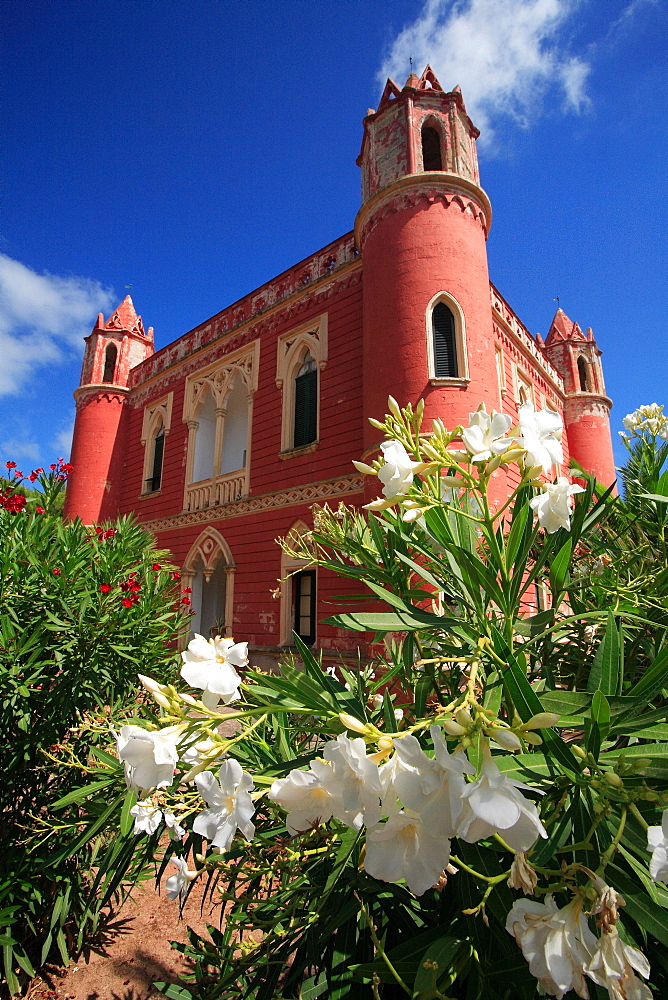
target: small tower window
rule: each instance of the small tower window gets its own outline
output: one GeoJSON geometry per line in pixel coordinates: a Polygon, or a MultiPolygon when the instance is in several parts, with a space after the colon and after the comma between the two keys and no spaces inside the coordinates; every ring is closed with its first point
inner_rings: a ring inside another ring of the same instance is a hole
{"type": "Polygon", "coordinates": [[[117,347],[113,344],[109,344],[106,349],[105,354],[105,359],[102,383],[113,383],[117,358],[117,347]]]}
{"type": "Polygon", "coordinates": [[[591,382],[589,368],[583,356],[578,357],[577,365],[580,391],[584,392],[591,391],[591,382]]]}
{"type": "Polygon", "coordinates": [[[424,126],[421,133],[422,143],[423,171],[439,171],[443,170],[441,150],[441,138],[439,133],[434,127],[424,126]]]}
{"type": "Polygon", "coordinates": [[[440,302],[434,306],[432,313],[432,325],[434,374],[436,378],[458,377],[458,367],[454,317],[452,312],[444,303],[440,302]]]}
{"type": "Polygon", "coordinates": [[[309,444],[317,440],[317,380],[318,374],[316,362],[308,352],[295,378],[294,440],[293,444],[295,448],[309,444]]]}
{"type": "Polygon", "coordinates": [[[164,451],[165,433],[162,426],[154,439],[153,452],[152,475],[146,482],[146,492],[154,492],[160,489],[161,485],[164,451]]]}

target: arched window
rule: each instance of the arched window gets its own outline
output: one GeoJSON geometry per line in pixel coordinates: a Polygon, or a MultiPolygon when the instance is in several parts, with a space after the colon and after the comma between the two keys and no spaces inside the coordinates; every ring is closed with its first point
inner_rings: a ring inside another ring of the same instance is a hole
{"type": "Polygon", "coordinates": [[[215,399],[211,391],[207,390],[204,401],[197,415],[197,425],[192,481],[197,482],[210,479],[214,474],[214,455],[216,435],[216,426],[217,420],[215,399]]]}
{"type": "Polygon", "coordinates": [[[443,170],[441,149],[441,137],[439,133],[435,128],[428,126],[424,126],[421,131],[423,171],[439,171],[443,170]]]}
{"type": "Polygon", "coordinates": [[[280,587],[281,609],[280,641],[282,645],[294,645],[293,633],[296,633],[306,645],[312,646],[316,642],[317,590],[317,573],[310,560],[296,555],[302,549],[299,543],[310,530],[303,521],[297,521],[290,530],[287,537],[292,552],[283,551],[281,559],[281,583],[280,587]]]}
{"type": "Polygon", "coordinates": [[[233,385],[226,397],[220,474],[224,474],[245,468],[246,460],[248,429],[248,391],[241,376],[237,374],[233,385]]]}
{"type": "Polygon", "coordinates": [[[450,308],[442,302],[437,302],[432,311],[432,336],[434,377],[439,378],[455,378],[459,376],[459,371],[455,325],[455,318],[450,308]]]}
{"type": "Polygon", "coordinates": [[[117,357],[117,347],[113,344],[109,343],[105,352],[105,359],[103,375],[102,379],[103,383],[113,383],[117,357]]]}
{"type": "Polygon", "coordinates": [[[164,453],[165,433],[164,427],[161,425],[153,440],[153,451],[151,471],[151,475],[145,482],[146,492],[154,492],[160,489],[161,485],[162,474],[164,453]]]}
{"type": "Polygon", "coordinates": [[[315,643],[316,635],[316,571],[312,569],[297,572],[291,578],[292,584],[293,630],[307,646],[311,646],[315,643]]]}
{"type": "Polygon", "coordinates": [[[207,638],[217,635],[225,636],[229,634],[232,625],[235,564],[230,550],[222,535],[215,529],[210,527],[204,530],[193,544],[181,570],[183,584],[190,587],[193,616],[190,624],[191,634],[199,633],[207,638]]]}
{"type": "Polygon", "coordinates": [[[311,443],[317,440],[318,375],[317,364],[308,350],[296,374],[295,383],[294,432],[293,446],[297,448],[311,443]]]}
{"type": "Polygon", "coordinates": [[[580,356],[577,361],[577,365],[580,391],[586,392],[591,390],[591,383],[589,367],[584,357],[580,356]]]}

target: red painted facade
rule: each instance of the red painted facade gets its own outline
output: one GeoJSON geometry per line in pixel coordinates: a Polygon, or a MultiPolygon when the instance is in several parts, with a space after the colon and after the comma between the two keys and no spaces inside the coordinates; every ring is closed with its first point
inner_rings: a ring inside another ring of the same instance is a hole
{"type": "MultiPolygon", "coordinates": [[[[299,567],[284,558],[274,539],[312,526],[312,503],[361,504],[373,482],[363,482],[351,462],[373,452],[379,437],[366,418],[383,416],[389,393],[402,402],[425,399],[426,418],[440,416],[448,426],[465,422],[481,401],[514,416],[525,398],[563,413],[565,450],[608,485],[614,478],[608,411],[596,342],[558,311],[545,343],[528,332],[488,278],[486,248],[492,209],[479,181],[475,143],[478,133],[466,114],[461,92],[445,93],[429,68],[420,79],[412,74],[402,91],[389,80],[378,109],[365,117],[362,151],[363,202],[353,230],[156,353],[128,297],[106,324],[101,316],[87,343],[79,390],[66,513],[90,522],[133,511],[183,569],[184,586],[192,586],[196,625],[206,632],[212,621],[250,644],[260,665],[291,641],[295,584],[278,580],[299,567]],[[433,358],[432,314],[442,302],[453,317],[456,356],[445,376],[433,358]],[[303,380],[318,384],[312,439],[294,446],[303,380]],[[117,349],[112,373],[109,355],[110,343],[117,349]]],[[[345,588],[341,580],[319,571],[314,616],[319,620],[337,611],[331,599],[345,588]]],[[[359,637],[319,623],[314,644],[323,650],[354,651],[359,637]]],[[[513,484],[499,477],[499,497],[513,484]]]]}

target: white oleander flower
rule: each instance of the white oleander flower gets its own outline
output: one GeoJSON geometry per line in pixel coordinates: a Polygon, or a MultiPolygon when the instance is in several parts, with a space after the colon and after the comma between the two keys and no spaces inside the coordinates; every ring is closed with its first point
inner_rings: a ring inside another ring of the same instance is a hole
{"type": "Polygon", "coordinates": [[[506,930],[514,936],[529,964],[530,971],[549,995],[561,1000],[572,989],[585,1000],[590,996],[584,977],[585,965],[590,959],[597,944],[597,938],[590,930],[582,911],[582,901],[578,896],[563,909],[558,909],[552,896],[547,896],[544,904],[533,900],[521,899],[515,902],[507,917],[506,930]]]}
{"type": "Polygon", "coordinates": [[[201,763],[204,757],[218,745],[209,737],[202,739],[195,738],[196,742],[194,741],[189,742],[186,748],[181,754],[181,761],[186,764],[191,768],[201,763]]]}
{"type": "Polygon", "coordinates": [[[434,759],[427,757],[414,736],[408,735],[394,741],[395,755],[403,766],[395,771],[393,778],[393,792],[410,813],[418,815],[441,835],[449,839],[455,835],[462,808],[463,797],[466,786],[463,775],[475,773],[474,769],[463,754],[450,755],[441,729],[433,725],[430,729],[435,751],[434,759]]]}
{"type": "Polygon", "coordinates": [[[286,825],[290,834],[294,835],[303,832],[329,820],[333,814],[333,800],[331,794],[322,784],[322,776],[328,774],[332,766],[320,759],[316,759],[311,762],[309,771],[294,769],[284,778],[275,780],[269,789],[268,798],[287,810],[286,825]]]}
{"type": "Polygon", "coordinates": [[[577,484],[571,484],[566,477],[560,476],[555,484],[546,484],[542,487],[543,492],[530,500],[530,507],[536,512],[540,526],[549,534],[554,533],[561,528],[570,529],[571,497],[575,494],[584,492],[584,488],[577,484]]]}
{"type": "Polygon", "coordinates": [[[384,510],[406,496],[413,484],[413,477],[427,468],[429,463],[423,463],[413,462],[409,457],[403,444],[396,440],[382,442],[380,447],[383,454],[384,464],[378,469],[377,474],[383,486],[382,492],[385,498],[377,500],[365,505],[365,509],[378,510],[384,510]]]}
{"type": "Polygon", "coordinates": [[[471,462],[481,462],[502,454],[515,443],[514,439],[506,437],[512,423],[510,416],[493,411],[489,415],[484,409],[469,414],[469,428],[463,429],[462,438],[466,448],[471,457],[471,462]]]}
{"type": "Polygon", "coordinates": [[[115,734],[119,759],[124,763],[127,786],[135,791],[167,787],[172,783],[178,758],[178,744],[181,733],[181,726],[173,726],[155,731],[149,731],[135,725],[127,725],[122,727],[119,733],[115,734]]]}
{"type": "Polygon", "coordinates": [[[355,829],[360,829],[363,823],[369,828],[381,819],[380,801],[381,788],[378,764],[367,754],[364,740],[360,738],[351,739],[345,734],[341,734],[334,740],[328,742],[323,749],[323,758],[331,765],[329,769],[322,769],[319,776],[322,786],[331,795],[333,816],[355,829]]]}
{"type": "Polygon", "coordinates": [[[382,881],[395,882],[404,879],[412,892],[418,896],[437,883],[441,874],[448,864],[450,853],[450,842],[433,822],[410,810],[393,812],[386,821],[378,824],[367,831],[364,867],[368,874],[382,881]]]}
{"type": "Polygon", "coordinates": [[[656,882],[660,881],[668,884],[668,808],[663,813],[661,826],[650,826],[647,831],[648,847],[652,854],[649,867],[651,878],[656,882]]]}
{"type": "Polygon", "coordinates": [[[180,826],[173,813],[168,810],[164,811],[149,800],[136,804],[130,811],[135,820],[133,834],[145,833],[149,836],[156,832],[163,819],[172,839],[181,839],[186,832],[184,828],[180,826]]]}
{"type": "Polygon", "coordinates": [[[520,444],[526,453],[524,461],[527,468],[540,467],[546,475],[550,473],[552,465],[562,466],[563,461],[563,449],[561,443],[563,425],[560,415],[556,412],[548,409],[536,412],[532,403],[528,402],[519,407],[520,444]]]}
{"type": "Polygon", "coordinates": [[[256,829],[250,820],[256,811],[249,793],[254,785],[252,777],[243,771],[237,760],[229,759],[223,762],[218,773],[218,781],[211,771],[205,771],[195,777],[195,782],[202,797],[209,807],[197,816],[193,824],[193,831],[206,838],[223,852],[228,850],[238,829],[248,841],[252,840],[256,829]]]}
{"type": "Polygon", "coordinates": [[[174,857],[171,860],[178,870],[176,874],[167,879],[165,885],[167,892],[167,896],[170,900],[174,900],[185,892],[190,882],[197,877],[197,872],[188,870],[187,863],[184,858],[174,857]]]}
{"type": "Polygon", "coordinates": [[[480,780],[466,786],[462,794],[463,802],[456,835],[470,843],[474,843],[498,833],[515,852],[526,852],[534,843],[539,836],[546,838],[547,834],[540,819],[535,804],[521,795],[519,789],[538,792],[500,772],[487,748],[483,761],[480,780]]]}
{"type": "Polygon", "coordinates": [[[248,642],[234,643],[234,639],[217,637],[207,641],[203,636],[196,634],[189,644],[187,650],[181,653],[183,664],[180,674],[190,686],[203,689],[202,701],[209,708],[215,708],[221,700],[225,705],[240,698],[239,687],[242,681],[234,668],[246,666],[248,662],[247,650],[248,642]]]}
{"type": "Polygon", "coordinates": [[[636,971],[644,978],[649,978],[650,966],[645,956],[637,949],[624,943],[619,936],[616,925],[612,924],[603,933],[597,943],[597,947],[584,967],[584,972],[598,985],[608,990],[611,1000],[652,1000],[653,995],[649,987],[636,976],[636,971]]]}

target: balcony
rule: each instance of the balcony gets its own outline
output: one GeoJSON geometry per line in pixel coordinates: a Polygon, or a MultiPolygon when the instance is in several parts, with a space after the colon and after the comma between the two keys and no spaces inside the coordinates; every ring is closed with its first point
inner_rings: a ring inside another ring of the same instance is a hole
{"type": "Polygon", "coordinates": [[[185,502],[184,506],[185,510],[190,512],[199,511],[231,503],[247,494],[247,474],[246,469],[240,469],[206,480],[202,480],[186,486],[185,502]]]}

